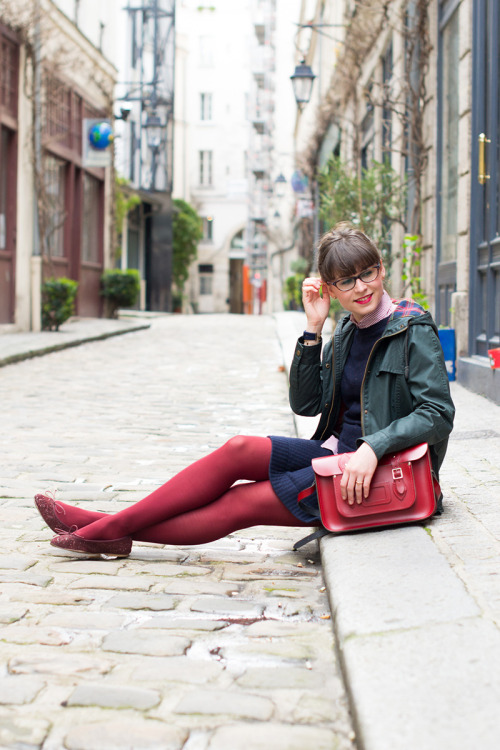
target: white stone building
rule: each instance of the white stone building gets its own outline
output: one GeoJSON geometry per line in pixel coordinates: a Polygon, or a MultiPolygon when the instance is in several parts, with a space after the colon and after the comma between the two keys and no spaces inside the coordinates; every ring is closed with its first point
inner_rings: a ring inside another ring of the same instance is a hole
{"type": "Polygon", "coordinates": [[[237,3],[221,0],[203,4],[193,0],[182,0],[177,7],[176,96],[175,100],[174,197],[180,197],[195,206],[203,220],[204,235],[188,281],[185,309],[200,312],[253,312],[282,308],[281,285],[284,261],[272,255],[290,245],[292,230],[289,188],[285,187],[285,196],[277,197],[273,182],[282,173],[291,177],[293,162],[293,125],[295,106],[289,77],[293,69],[293,46],[298,0],[246,0],[237,3]],[[253,262],[256,243],[263,254],[258,263],[253,262]]]}

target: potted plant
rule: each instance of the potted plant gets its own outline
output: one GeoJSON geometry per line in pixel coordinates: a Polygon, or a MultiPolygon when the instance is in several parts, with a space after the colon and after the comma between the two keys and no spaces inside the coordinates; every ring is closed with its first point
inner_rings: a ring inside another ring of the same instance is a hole
{"type": "Polygon", "coordinates": [[[58,278],[51,277],[42,284],[42,329],[51,331],[53,330],[58,331],[60,326],[74,314],[75,308],[75,300],[78,288],[78,282],[64,277],[58,278]]]}
{"type": "Polygon", "coordinates": [[[109,317],[117,317],[117,312],[120,307],[131,307],[136,304],[140,291],[140,273],[135,269],[120,270],[116,269],[108,269],[101,275],[101,294],[107,301],[109,317]]]}

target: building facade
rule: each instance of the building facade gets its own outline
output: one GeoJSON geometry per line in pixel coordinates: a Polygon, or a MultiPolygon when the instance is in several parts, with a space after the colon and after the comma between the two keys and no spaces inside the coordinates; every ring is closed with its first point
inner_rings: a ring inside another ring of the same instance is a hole
{"type": "Polygon", "coordinates": [[[83,138],[85,120],[108,118],[111,111],[116,70],[110,61],[114,54],[111,8],[103,6],[99,14],[85,12],[84,3],[13,0],[4,0],[0,14],[0,324],[12,325],[21,330],[39,330],[41,323],[41,283],[48,276],[66,276],[79,281],[76,309],[77,315],[94,316],[101,314],[100,279],[103,269],[110,264],[112,217],[111,169],[85,165],[83,138]],[[79,18],[86,19],[85,30],[79,27],[79,18]]]}
{"type": "Polygon", "coordinates": [[[355,171],[387,159],[407,185],[401,223],[392,228],[391,292],[406,295],[421,286],[438,324],[455,330],[458,380],[500,403],[500,373],[489,366],[488,350],[500,347],[500,231],[498,191],[499,167],[498,131],[499,95],[498,58],[500,7],[492,0],[396,0],[392,2],[311,0],[307,9],[312,25],[303,28],[298,47],[320,81],[310,102],[297,117],[297,159],[313,180],[331,154],[336,154],[355,171]],[[417,263],[404,239],[406,235],[417,236],[420,245],[417,263]],[[407,271],[413,261],[413,286],[408,286],[407,271]]]}
{"type": "Polygon", "coordinates": [[[175,124],[174,196],[189,202],[202,218],[203,236],[198,247],[198,257],[192,264],[184,295],[183,308],[185,312],[242,312],[241,284],[245,254],[245,235],[247,215],[248,185],[247,165],[248,153],[248,91],[250,79],[249,52],[251,29],[251,2],[247,0],[236,4],[228,0],[200,3],[195,0],[183,0],[177,7],[176,96],[175,124]]]}
{"type": "Polygon", "coordinates": [[[138,269],[141,279],[141,295],[137,306],[143,309],[166,312],[172,310],[172,197],[174,130],[174,97],[177,3],[173,0],[130,0],[126,7],[118,1],[115,6],[115,30],[120,43],[117,51],[118,79],[115,96],[116,172],[125,201],[134,196],[134,204],[124,217],[123,226],[117,227],[118,243],[116,263],[121,269],[138,269]]]}
{"type": "Polygon", "coordinates": [[[198,248],[198,257],[192,265],[184,302],[184,311],[210,312],[257,313],[282,308],[282,285],[292,251],[292,209],[290,181],[293,169],[293,126],[295,107],[289,77],[292,69],[295,24],[300,0],[246,0],[238,3],[222,0],[204,4],[191,0],[184,0],[177,5],[176,87],[174,170],[174,196],[193,204],[203,220],[203,237],[198,248]]]}

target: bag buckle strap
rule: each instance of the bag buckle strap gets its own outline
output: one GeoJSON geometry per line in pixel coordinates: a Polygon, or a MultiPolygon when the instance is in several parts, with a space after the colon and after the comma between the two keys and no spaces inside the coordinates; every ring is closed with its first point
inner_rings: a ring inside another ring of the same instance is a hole
{"type": "Polygon", "coordinates": [[[401,466],[393,466],[392,471],[393,482],[394,482],[393,490],[397,497],[402,500],[406,496],[407,492],[407,488],[405,484],[403,472],[401,466]]]}

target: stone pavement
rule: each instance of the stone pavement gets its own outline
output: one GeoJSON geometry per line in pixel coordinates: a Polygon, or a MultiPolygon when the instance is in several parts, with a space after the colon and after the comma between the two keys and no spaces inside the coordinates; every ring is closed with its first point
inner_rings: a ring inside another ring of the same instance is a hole
{"type": "Polygon", "coordinates": [[[292,544],[305,530],[262,527],[244,531],[210,545],[187,548],[135,544],[129,559],[106,561],[65,556],[48,545],[52,533],[32,506],[35,492],[54,490],[60,499],[111,512],[146,495],[176,472],[237,433],[294,435],[295,427],[288,403],[282,352],[272,317],[221,316],[167,316],[153,320],[150,329],[91,343],[7,366],[0,370],[0,398],[2,404],[0,506],[0,747],[51,750],[233,750],[237,748],[295,750],[352,750],[355,746],[348,704],[335,652],[333,630],[317,545],[311,544],[294,554],[292,544]]]}
{"type": "Polygon", "coordinates": [[[301,313],[284,313],[271,317],[177,316],[154,320],[151,329],[0,369],[3,475],[0,485],[3,551],[0,557],[0,656],[0,747],[57,749],[180,748],[184,750],[352,748],[359,750],[497,750],[500,733],[500,534],[499,491],[500,407],[452,382],[457,417],[442,475],[446,513],[426,525],[322,539],[320,560],[314,543],[293,554],[290,549],[302,530],[258,527],[205,547],[177,548],[137,544],[127,561],[78,560],[58,556],[47,543],[51,535],[34,511],[31,497],[37,491],[57,488],[61,498],[108,511],[141,497],[179,469],[238,432],[311,436],[315,420],[290,416],[283,371],[305,322],[301,313]],[[350,699],[350,718],[342,677],[350,699]]]}
{"type": "Polygon", "coordinates": [[[127,317],[119,319],[72,318],[60,327],[59,331],[44,331],[37,333],[11,331],[12,326],[0,326],[0,367],[34,357],[40,356],[74,346],[78,346],[83,341],[87,342],[101,340],[118,335],[149,327],[148,314],[138,313],[136,317],[127,317]]]}

